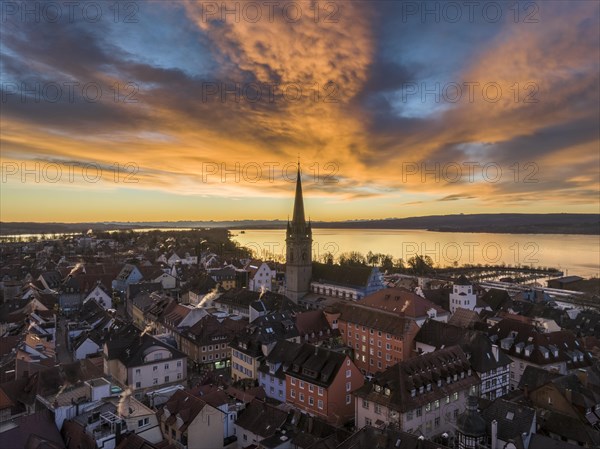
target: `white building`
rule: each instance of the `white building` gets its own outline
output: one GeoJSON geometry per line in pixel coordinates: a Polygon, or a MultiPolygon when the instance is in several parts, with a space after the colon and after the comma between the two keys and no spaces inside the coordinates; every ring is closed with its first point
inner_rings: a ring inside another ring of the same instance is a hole
{"type": "Polygon", "coordinates": [[[106,310],[112,309],[112,300],[111,296],[103,287],[99,282],[87,295],[83,301],[83,305],[90,300],[94,300],[95,301],[106,310]]]}
{"type": "Polygon", "coordinates": [[[473,286],[465,276],[461,275],[454,284],[452,292],[449,297],[449,305],[450,311],[453,315],[458,308],[473,310],[475,309],[477,301],[473,286]]]}
{"type": "Polygon", "coordinates": [[[252,260],[246,265],[245,270],[249,272],[248,281],[248,286],[249,290],[256,291],[271,290],[276,275],[276,271],[272,269],[267,263],[257,260],[252,260]]]}
{"type": "Polygon", "coordinates": [[[139,331],[129,328],[104,343],[104,374],[113,376],[117,381],[135,391],[136,396],[140,397],[145,390],[182,382],[187,378],[187,358],[184,354],[147,334],[139,336],[139,331]]]}

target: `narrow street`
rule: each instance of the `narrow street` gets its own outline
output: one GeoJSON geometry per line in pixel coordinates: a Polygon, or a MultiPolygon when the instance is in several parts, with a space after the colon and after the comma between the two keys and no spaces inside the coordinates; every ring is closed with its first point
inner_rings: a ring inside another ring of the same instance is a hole
{"type": "Polygon", "coordinates": [[[68,336],[67,324],[68,320],[64,317],[60,316],[57,318],[56,341],[56,351],[57,363],[69,363],[73,361],[73,358],[68,348],[67,340],[68,336]]]}

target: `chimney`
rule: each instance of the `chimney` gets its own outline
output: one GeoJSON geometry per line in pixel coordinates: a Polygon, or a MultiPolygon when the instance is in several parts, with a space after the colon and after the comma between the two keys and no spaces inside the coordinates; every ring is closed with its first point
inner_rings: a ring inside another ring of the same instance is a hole
{"type": "Polygon", "coordinates": [[[588,385],[588,374],[586,370],[584,369],[578,369],[576,372],[576,374],[583,386],[587,387],[588,385]]]}
{"type": "Polygon", "coordinates": [[[493,420],[491,424],[491,449],[498,449],[498,425],[497,420],[493,420]]]}
{"type": "Polygon", "coordinates": [[[495,359],[497,362],[499,359],[499,348],[497,344],[493,344],[492,347],[492,352],[495,359]]]}
{"type": "Polygon", "coordinates": [[[571,405],[572,403],[572,390],[568,388],[565,391],[565,396],[567,400],[571,405]]]}

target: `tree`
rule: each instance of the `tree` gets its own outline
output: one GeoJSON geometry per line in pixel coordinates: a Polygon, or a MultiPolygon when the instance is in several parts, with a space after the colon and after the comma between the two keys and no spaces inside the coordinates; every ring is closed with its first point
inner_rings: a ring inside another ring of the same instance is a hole
{"type": "Polygon", "coordinates": [[[359,252],[354,251],[350,252],[341,254],[338,259],[338,263],[341,265],[356,266],[366,266],[367,262],[366,257],[359,252]]]}
{"type": "Polygon", "coordinates": [[[428,256],[416,255],[408,260],[407,262],[412,272],[417,275],[422,275],[433,272],[433,263],[432,258],[428,256]]]}
{"type": "Polygon", "coordinates": [[[324,254],[320,258],[322,262],[329,265],[333,265],[334,263],[334,255],[330,252],[328,252],[324,254]]]}

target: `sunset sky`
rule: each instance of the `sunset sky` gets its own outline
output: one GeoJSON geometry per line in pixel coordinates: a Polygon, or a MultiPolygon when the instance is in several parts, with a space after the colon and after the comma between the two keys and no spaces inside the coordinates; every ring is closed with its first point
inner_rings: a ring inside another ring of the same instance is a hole
{"type": "Polygon", "coordinates": [[[600,1],[547,1],[521,2],[519,11],[510,2],[482,2],[472,10],[459,0],[453,10],[446,2],[192,2],[91,2],[86,11],[57,2],[61,10],[44,9],[44,2],[29,2],[41,9],[29,15],[19,9],[22,2],[3,2],[0,50],[2,83],[0,221],[111,221],[285,219],[291,213],[296,160],[302,163],[306,213],[314,220],[400,217],[454,213],[549,212],[599,213],[600,1]]]}

